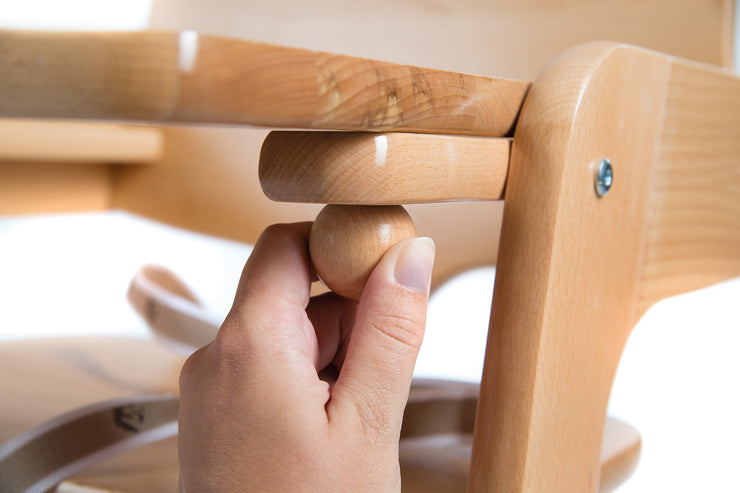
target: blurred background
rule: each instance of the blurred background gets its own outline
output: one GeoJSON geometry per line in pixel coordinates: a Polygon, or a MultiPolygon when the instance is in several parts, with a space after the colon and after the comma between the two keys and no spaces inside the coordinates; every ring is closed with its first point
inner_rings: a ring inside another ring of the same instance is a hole
{"type": "MultiPolygon", "coordinates": [[[[106,135],[84,126],[61,140],[89,139],[108,151],[93,157],[72,154],[50,157],[44,150],[58,130],[34,133],[34,122],[23,122],[22,135],[52,135],[27,145],[32,150],[4,154],[2,132],[11,135],[13,122],[0,122],[0,340],[48,336],[111,334],[149,337],[147,328],[126,303],[126,287],[139,266],[152,263],[167,266],[183,278],[218,319],[228,311],[240,271],[261,229],[274,222],[312,220],[320,206],[272,203],[264,197],[257,183],[256,161],[265,130],[218,127],[136,127],[148,133],[149,150],[130,162],[115,145],[105,146],[106,135]]],[[[643,1],[487,2],[480,0],[438,0],[355,2],[238,1],[172,0],[83,1],[0,0],[0,28],[113,30],[186,29],[465,72],[532,80],[549,59],[569,46],[588,40],[609,39],[624,41],[730,68],[740,66],[740,45],[732,32],[738,10],[730,0],[643,1]]],[[[649,311],[632,333],[614,385],[609,413],[634,425],[643,435],[643,455],[637,473],[617,491],[740,491],[736,469],[740,459],[740,398],[736,376],[740,375],[740,278],[721,285],[661,302],[649,311]]],[[[501,208],[499,203],[411,206],[419,232],[437,240],[440,266],[429,311],[427,334],[417,367],[417,375],[479,381],[488,322],[501,208]]]]}

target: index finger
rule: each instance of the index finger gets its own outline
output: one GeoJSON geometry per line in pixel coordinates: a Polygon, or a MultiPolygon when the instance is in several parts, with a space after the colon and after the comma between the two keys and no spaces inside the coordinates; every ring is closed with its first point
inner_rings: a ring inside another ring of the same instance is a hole
{"type": "MultiPolygon", "coordinates": [[[[262,233],[243,270],[232,307],[220,332],[229,331],[247,332],[272,327],[277,329],[301,326],[307,321],[305,313],[310,297],[310,286],[315,275],[309,261],[307,244],[311,223],[281,224],[270,226],[262,233]]],[[[262,333],[258,337],[269,337],[270,333],[262,333]]]]}

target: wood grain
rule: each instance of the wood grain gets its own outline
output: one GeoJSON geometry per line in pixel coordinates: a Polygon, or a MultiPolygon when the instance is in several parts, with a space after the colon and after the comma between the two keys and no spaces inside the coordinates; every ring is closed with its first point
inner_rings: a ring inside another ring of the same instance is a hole
{"type": "Polygon", "coordinates": [[[580,493],[598,490],[600,450],[611,384],[625,342],[639,315],[638,298],[652,160],[657,154],[671,59],[632,47],[597,43],[574,48],[555,59],[535,82],[523,108],[513,144],[491,318],[476,425],[469,492],[521,492],[538,491],[580,493]],[[595,163],[604,156],[612,159],[615,181],[609,194],[599,199],[594,190],[595,163]]]}
{"type": "Polygon", "coordinates": [[[10,117],[71,118],[220,123],[231,123],[279,127],[355,130],[395,130],[501,136],[511,132],[529,83],[460,74],[200,34],[193,31],[118,33],[29,33],[6,31],[0,33],[0,115],[10,117]]]}
{"type": "Polygon", "coordinates": [[[455,201],[460,200],[498,200],[502,198],[508,167],[511,139],[399,133],[298,132],[272,132],[264,141],[260,155],[259,176],[262,189],[269,198],[277,201],[340,204],[381,205],[455,201]]]}
{"type": "Polygon", "coordinates": [[[703,287],[740,275],[740,80],[728,73],[677,59],[673,64],[666,103],[666,113],[660,153],[655,170],[641,300],[642,311],[663,298],[703,287]]]}
{"type": "MultiPolygon", "coordinates": [[[[11,398],[0,400],[0,443],[52,417],[80,406],[103,400],[144,393],[177,393],[178,374],[184,359],[153,341],[136,339],[105,337],[93,337],[10,341],[0,345],[0,357],[7,371],[0,374],[0,389],[11,398]],[[15,377],[20,374],[25,375],[22,380],[15,377]]],[[[445,492],[458,492],[464,489],[478,386],[470,383],[414,380],[404,418],[401,446],[404,492],[431,491],[422,489],[430,484],[429,477],[441,480],[436,486],[449,485],[445,492]],[[419,449],[419,439],[444,444],[452,432],[459,435],[462,446],[451,450],[437,447],[436,455],[419,449]],[[440,460],[455,458],[455,463],[440,464],[440,460]],[[435,476],[430,469],[437,465],[435,476]]],[[[173,438],[133,449],[108,459],[65,481],[59,488],[60,492],[101,492],[115,491],[145,493],[177,492],[178,463],[177,458],[177,439],[173,438]]],[[[628,426],[610,418],[605,433],[604,471],[608,470],[610,462],[619,457],[628,463],[637,459],[632,451],[639,436],[628,426]]],[[[612,478],[618,483],[623,476],[612,478]]]]}
{"type": "MultiPolygon", "coordinates": [[[[149,28],[171,30],[194,29],[198,31],[285,45],[454,71],[532,81],[552,58],[567,48],[596,39],[610,39],[712,64],[732,66],[732,16],[725,11],[735,0],[655,0],[647,1],[539,0],[379,0],[372,2],[274,0],[269,2],[237,0],[153,0],[149,28]]],[[[264,131],[257,128],[165,128],[166,150],[159,166],[137,169],[126,168],[117,174],[115,206],[189,229],[254,243],[262,230],[271,223],[313,219],[320,208],[313,204],[272,203],[261,193],[255,169],[264,131]]],[[[466,269],[496,264],[503,202],[468,202],[407,206],[420,234],[434,238],[437,248],[434,277],[435,285],[466,269]]]]}

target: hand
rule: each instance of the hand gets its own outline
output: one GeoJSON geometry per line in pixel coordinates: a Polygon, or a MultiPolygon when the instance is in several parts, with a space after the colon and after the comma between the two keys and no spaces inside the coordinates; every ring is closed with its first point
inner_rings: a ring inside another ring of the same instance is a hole
{"type": "Polygon", "coordinates": [[[310,299],[310,283],[315,279],[306,248],[310,223],[271,226],[262,235],[244,269],[233,306],[214,341],[192,355],[182,368],[179,449],[181,469],[180,487],[183,492],[304,492],[373,492],[400,491],[398,446],[401,424],[416,358],[423,336],[434,252],[433,242],[427,239],[407,239],[389,250],[374,269],[358,304],[331,293],[310,299]]]}

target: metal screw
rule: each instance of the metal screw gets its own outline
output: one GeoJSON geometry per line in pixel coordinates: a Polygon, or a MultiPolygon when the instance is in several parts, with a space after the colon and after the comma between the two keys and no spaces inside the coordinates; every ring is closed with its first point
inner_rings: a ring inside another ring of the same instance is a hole
{"type": "Polygon", "coordinates": [[[598,196],[601,197],[608,193],[613,183],[613,171],[610,159],[604,158],[597,163],[595,175],[595,189],[598,196]]]}

